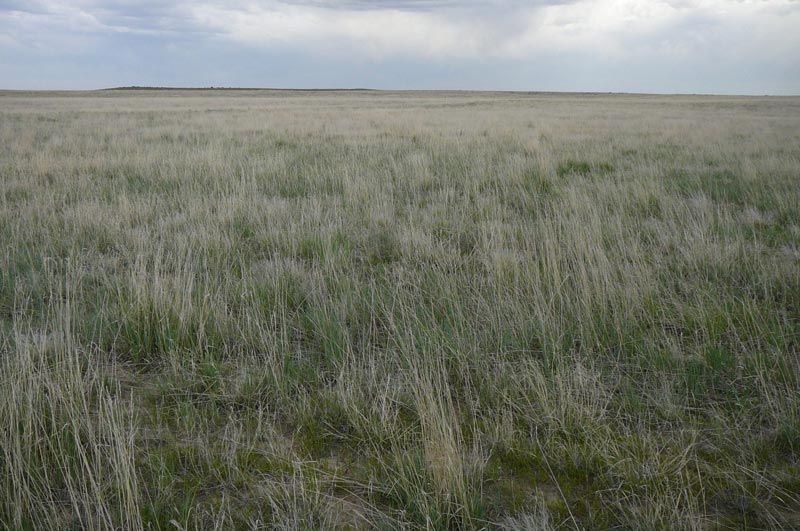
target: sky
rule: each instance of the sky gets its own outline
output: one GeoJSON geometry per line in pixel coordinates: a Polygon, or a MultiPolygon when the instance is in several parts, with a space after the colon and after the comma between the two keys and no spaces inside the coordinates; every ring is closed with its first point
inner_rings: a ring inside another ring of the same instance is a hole
{"type": "Polygon", "coordinates": [[[749,94],[800,94],[800,0],[182,0],[0,0],[0,89],[89,89],[123,86],[432,89],[749,94]]]}

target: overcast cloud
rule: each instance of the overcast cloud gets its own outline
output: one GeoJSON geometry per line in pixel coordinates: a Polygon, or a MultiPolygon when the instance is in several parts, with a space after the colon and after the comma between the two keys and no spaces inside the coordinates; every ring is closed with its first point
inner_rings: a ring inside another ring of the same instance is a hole
{"type": "Polygon", "coordinates": [[[132,0],[0,0],[0,88],[94,88],[125,85],[420,88],[599,91],[748,93],[800,94],[800,3],[795,0],[297,0],[136,1],[132,0]]]}

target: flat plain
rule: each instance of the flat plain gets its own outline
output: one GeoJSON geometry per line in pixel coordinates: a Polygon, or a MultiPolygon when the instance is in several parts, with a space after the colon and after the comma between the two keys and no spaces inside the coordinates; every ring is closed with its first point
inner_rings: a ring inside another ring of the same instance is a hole
{"type": "Polygon", "coordinates": [[[0,93],[0,527],[12,529],[313,529],[800,528],[800,98],[364,91],[141,91],[70,93],[0,93]]]}

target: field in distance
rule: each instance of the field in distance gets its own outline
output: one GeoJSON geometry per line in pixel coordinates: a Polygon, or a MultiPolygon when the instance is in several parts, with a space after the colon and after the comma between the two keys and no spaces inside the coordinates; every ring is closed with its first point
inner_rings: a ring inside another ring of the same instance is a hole
{"type": "Polygon", "coordinates": [[[311,529],[800,528],[800,98],[429,92],[119,91],[0,94],[0,528],[311,529]]]}

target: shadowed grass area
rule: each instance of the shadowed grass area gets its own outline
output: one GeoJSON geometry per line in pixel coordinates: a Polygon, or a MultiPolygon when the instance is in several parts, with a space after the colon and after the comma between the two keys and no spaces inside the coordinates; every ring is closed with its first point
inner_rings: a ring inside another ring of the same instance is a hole
{"type": "Polygon", "coordinates": [[[725,106],[703,105],[714,98],[678,97],[456,94],[414,93],[311,93],[287,98],[276,92],[115,93],[107,97],[0,94],[0,142],[7,154],[0,167],[0,528],[175,529],[237,528],[318,529],[791,528],[800,526],[800,210],[800,102],[795,98],[720,98],[725,106]]]}

